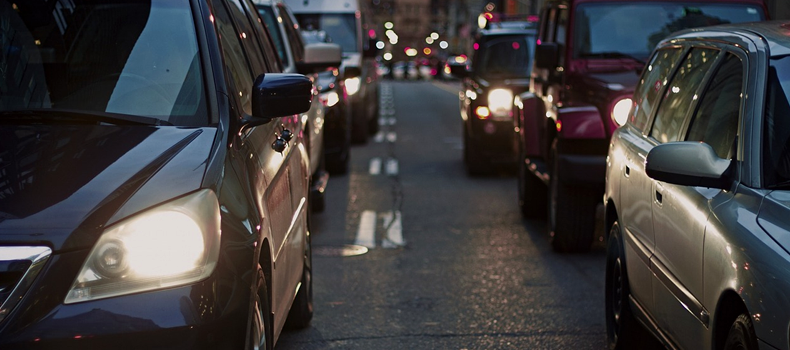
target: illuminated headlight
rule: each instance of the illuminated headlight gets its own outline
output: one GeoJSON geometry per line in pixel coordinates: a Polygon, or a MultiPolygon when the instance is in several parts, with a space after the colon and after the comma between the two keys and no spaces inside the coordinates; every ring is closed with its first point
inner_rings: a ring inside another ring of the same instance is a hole
{"type": "Polygon", "coordinates": [[[628,98],[623,98],[614,104],[612,111],[612,118],[619,126],[623,126],[627,121],[632,105],[632,99],[628,98]]]}
{"type": "Polygon", "coordinates": [[[203,190],[196,193],[165,204],[124,220],[108,228],[101,236],[86,259],[65,300],[66,304],[167,288],[196,282],[206,278],[212,273],[218,260],[220,240],[220,217],[217,197],[212,190],[203,190]]]}
{"type": "Polygon", "coordinates": [[[352,78],[344,79],[346,91],[349,95],[353,95],[359,91],[360,87],[360,79],[359,77],[356,77],[352,78]]]}
{"type": "Polygon", "coordinates": [[[329,92],[323,93],[318,96],[320,100],[324,106],[331,107],[335,105],[339,102],[339,97],[336,91],[330,91],[329,92]]]}
{"type": "Polygon", "coordinates": [[[493,116],[509,116],[512,111],[513,104],[514,98],[512,91],[505,89],[495,89],[490,91],[488,95],[488,106],[493,116]]]}

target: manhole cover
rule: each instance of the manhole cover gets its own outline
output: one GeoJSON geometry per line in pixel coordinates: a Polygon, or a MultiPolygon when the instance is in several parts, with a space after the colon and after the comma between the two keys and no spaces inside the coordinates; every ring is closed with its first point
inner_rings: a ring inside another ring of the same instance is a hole
{"type": "Polygon", "coordinates": [[[355,245],[344,245],[342,246],[323,246],[313,247],[313,255],[329,257],[346,257],[362,255],[368,252],[368,248],[363,246],[355,245]]]}

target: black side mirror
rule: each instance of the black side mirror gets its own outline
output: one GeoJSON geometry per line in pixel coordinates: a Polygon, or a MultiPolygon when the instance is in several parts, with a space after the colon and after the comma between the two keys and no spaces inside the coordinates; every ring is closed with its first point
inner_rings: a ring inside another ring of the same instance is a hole
{"type": "Polygon", "coordinates": [[[311,81],[303,75],[299,74],[275,73],[269,73],[258,76],[254,83],[252,98],[252,102],[253,118],[266,121],[279,117],[303,113],[307,112],[311,108],[313,86],[311,81]]]}
{"type": "Polygon", "coordinates": [[[733,161],[719,158],[711,146],[703,142],[689,141],[672,142],[656,146],[647,155],[645,166],[646,174],[653,179],[679,185],[690,186],[698,186],[723,189],[728,188],[730,181],[728,174],[733,161]]]}
{"type": "Polygon", "coordinates": [[[314,43],[305,45],[304,50],[304,59],[296,64],[298,72],[302,74],[311,74],[326,70],[330,68],[336,68],[340,66],[342,62],[342,50],[340,46],[336,44],[326,43],[314,43]]]}
{"type": "Polygon", "coordinates": [[[361,76],[362,74],[360,67],[352,66],[350,67],[345,67],[343,71],[343,79],[347,79],[361,76]]]}
{"type": "Polygon", "coordinates": [[[556,43],[543,43],[536,46],[534,56],[535,54],[535,66],[539,68],[552,69],[556,68],[558,64],[559,60],[559,45],[556,43]]]}
{"type": "Polygon", "coordinates": [[[374,58],[377,56],[379,51],[376,47],[377,40],[373,38],[368,38],[365,46],[363,52],[363,57],[368,58],[374,58]]]}

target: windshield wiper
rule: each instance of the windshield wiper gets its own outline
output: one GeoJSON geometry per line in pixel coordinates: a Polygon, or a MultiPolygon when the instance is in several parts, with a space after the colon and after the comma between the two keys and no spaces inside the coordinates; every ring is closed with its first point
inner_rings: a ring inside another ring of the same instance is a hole
{"type": "Polygon", "coordinates": [[[167,121],[156,118],[150,117],[105,112],[55,109],[28,109],[26,110],[20,110],[0,111],[0,124],[14,124],[20,121],[33,122],[40,124],[56,124],[61,123],[65,124],[80,121],[84,123],[104,123],[116,125],[133,125],[172,126],[173,124],[167,121]]]}
{"type": "Polygon", "coordinates": [[[587,53],[579,55],[583,58],[623,58],[630,59],[642,65],[644,65],[646,62],[632,55],[616,51],[609,51],[607,52],[587,53]]]}

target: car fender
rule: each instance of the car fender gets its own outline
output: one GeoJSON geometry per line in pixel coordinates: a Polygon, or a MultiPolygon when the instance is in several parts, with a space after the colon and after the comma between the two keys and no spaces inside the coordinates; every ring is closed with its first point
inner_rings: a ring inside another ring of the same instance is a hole
{"type": "Polygon", "coordinates": [[[556,120],[556,126],[559,138],[564,139],[606,139],[607,137],[604,125],[600,113],[596,107],[591,105],[563,107],[557,109],[556,120]]]}

